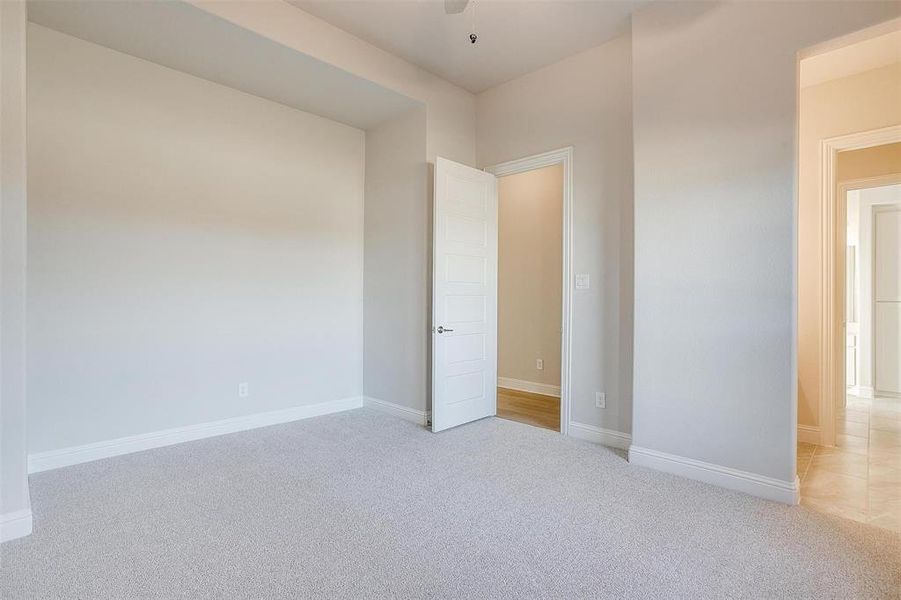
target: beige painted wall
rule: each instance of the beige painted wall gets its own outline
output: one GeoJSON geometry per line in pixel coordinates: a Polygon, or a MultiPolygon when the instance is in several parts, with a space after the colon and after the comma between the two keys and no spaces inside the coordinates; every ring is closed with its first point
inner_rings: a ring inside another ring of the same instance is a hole
{"type": "Polygon", "coordinates": [[[364,132],[36,26],[28,28],[28,442],[31,453],[228,418],[361,395],[364,132]],[[238,397],[238,383],[249,382],[249,398],[238,397]]]}
{"type": "MultiPolygon", "coordinates": [[[[819,426],[818,407],[820,392],[820,346],[821,243],[820,228],[821,210],[819,192],[819,144],[823,139],[901,124],[901,65],[895,64],[801,89],[800,94],[799,140],[798,275],[798,423],[804,425],[819,426]]],[[[875,163],[863,168],[870,161],[878,158],[891,159],[884,150],[868,154],[840,154],[838,167],[841,179],[856,178],[879,165],[875,163]]]]}
{"type": "Polygon", "coordinates": [[[838,184],[853,180],[901,173],[901,142],[857,150],[843,152],[839,153],[836,168],[836,178],[838,184]]]}
{"type": "Polygon", "coordinates": [[[563,172],[562,164],[499,178],[498,184],[498,376],[560,387],[561,357],[563,172]],[[544,369],[536,369],[536,359],[544,360],[544,369]]]}
{"type": "Polygon", "coordinates": [[[632,431],[632,279],[633,267],[632,120],[632,49],[630,36],[625,35],[603,45],[555,63],[477,95],[478,165],[483,167],[567,146],[573,146],[573,271],[590,275],[591,289],[572,291],[571,421],[624,433],[632,431]],[[595,392],[607,392],[606,409],[595,408],[595,392]]]}

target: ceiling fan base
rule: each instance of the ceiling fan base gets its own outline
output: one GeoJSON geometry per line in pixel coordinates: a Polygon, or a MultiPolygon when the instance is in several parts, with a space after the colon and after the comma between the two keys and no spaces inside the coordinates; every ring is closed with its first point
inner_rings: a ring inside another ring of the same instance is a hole
{"type": "Polygon", "coordinates": [[[469,0],[444,0],[445,10],[446,14],[459,14],[463,12],[468,4],[469,0]]]}

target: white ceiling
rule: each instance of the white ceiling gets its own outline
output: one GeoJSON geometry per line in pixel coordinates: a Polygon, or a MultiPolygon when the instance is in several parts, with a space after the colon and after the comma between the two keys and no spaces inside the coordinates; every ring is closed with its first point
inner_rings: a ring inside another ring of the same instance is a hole
{"type": "Polygon", "coordinates": [[[801,87],[806,87],[893,64],[901,64],[901,29],[807,58],[801,61],[801,87]]]}
{"type": "Polygon", "coordinates": [[[649,3],[645,0],[471,0],[463,14],[445,15],[443,0],[287,0],[293,5],[383,49],[419,66],[474,93],[480,92],[546,65],[601,44],[627,30],[629,17],[634,10],[649,3]],[[474,45],[469,42],[474,8],[478,41],[474,45]]]}
{"type": "Polygon", "coordinates": [[[30,21],[79,38],[177,70],[362,129],[368,129],[416,105],[415,101],[219,18],[191,5],[179,1],[29,0],[28,15],[30,21]]]}

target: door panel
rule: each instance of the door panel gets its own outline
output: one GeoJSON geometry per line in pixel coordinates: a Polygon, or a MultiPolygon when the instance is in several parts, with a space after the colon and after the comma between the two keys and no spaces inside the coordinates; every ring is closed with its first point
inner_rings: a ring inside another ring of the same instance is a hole
{"type": "Polygon", "coordinates": [[[877,207],[874,211],[874,327],[873,331],[875,350],[875,388],[877,392],[901,393],[901,210],[895,207],[877,207]]]}
{"type": "Polygon", "coordinates": [[[857,385],[857,365],[858,361],[857,354],[857,335],[850,333],[846,336],[846,386],[850,388],[857,385]]]}
{"type": "Polygon", "coordinates": [[[901,303],[893,302],[877,302],[875,310],[875,322],[876,326],[875,337],[875,388],[877,392],[901,393],[901,347],[901,303]]]}
{"type": "Polygon", "coordinates": [[[432,428],[435,432],[496,414],[497,294],[497,203],[496,178],[491,174],[438,157],[435,168],[432,344],[432,428]]]}

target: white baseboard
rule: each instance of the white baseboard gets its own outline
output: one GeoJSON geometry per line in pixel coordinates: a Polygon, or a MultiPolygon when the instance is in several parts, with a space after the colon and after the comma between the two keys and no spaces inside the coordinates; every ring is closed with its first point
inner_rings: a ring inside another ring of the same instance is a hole
{"type": "Polygon", "coordinates": [[[561,393],[560,386],[545,384],[510,378],[498,377],[497,385],[504,388],[556,397],[560,397],[561,393]]]}
{"type": "Polygon", "coordinates": [[[403,406],[383,400],[370,397],[364,397],[363,402],[364,406],[370,407],[402,419],[407,420],[425,426],[427,425],[430,418],[430,412],[415,409],[403,406]]]}
{"type": "Polygon", "coordinates": [[[797,428],[797,441],[812,444],[820,445],[821,439],[821,434],[819,426],[800,425],[800,423],[797,428]]]}
{"type": "Polygon", "coordinates": [[[602,428],[591,425],[570,421],[568,429],[568,436],[606,446],[627,450],[629,449],[631,442],[631,435],[616,431],[602,428]]]}
{"type": "Polygon", "coordinates": [[[37,453],[28,455],[28,473],[34,473],[165,446],[283,423],[359,408],[363,405],[361,397],[352,397],[322,403],[300,406],[282,410],[260,413],[182,427],[124,437],[111,440],[37,453]]]}
{"type": "Polygon", "coordinates": [[[869,386],[858,386],[857,391],[857,396],[863,398],[874,398],[874,388],[869,386]]]}
{"type": "Polygon", "coordinates": [[[30,535],[32,533],[33,523],[32,512],[30,508],[21,509],[21,510],[0,514],[0,542],[4,542],[30,535]]]}
{"type": "Polygon", "coordinates": [[[632,464],[669,473],[761,497],[767,499],[794,505],[800,501],[800,485],[797,477],[791,482],[776,479],[752,473],[632,445],[629,450],[629,460],[632,464]]]}

